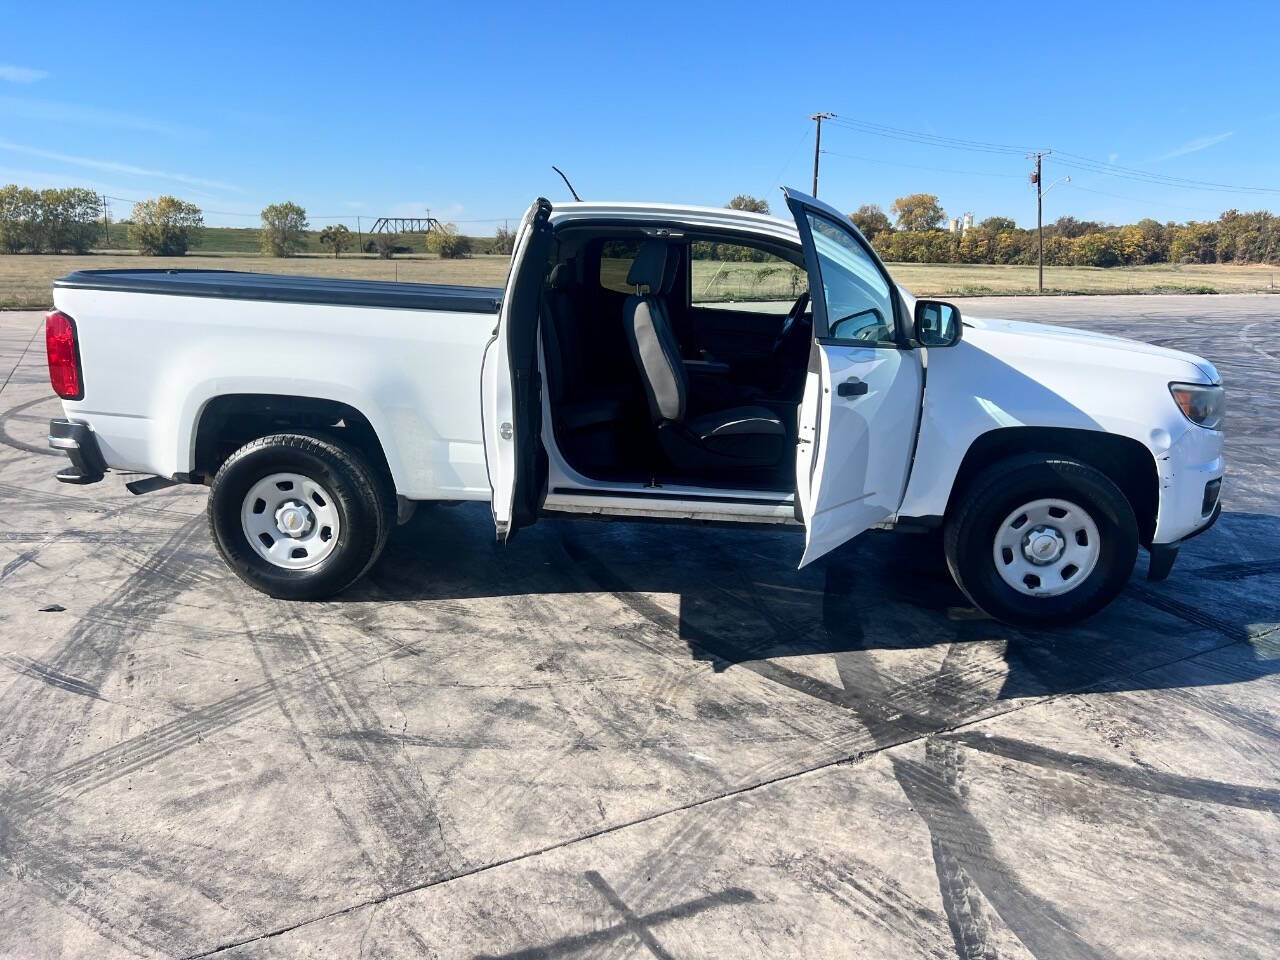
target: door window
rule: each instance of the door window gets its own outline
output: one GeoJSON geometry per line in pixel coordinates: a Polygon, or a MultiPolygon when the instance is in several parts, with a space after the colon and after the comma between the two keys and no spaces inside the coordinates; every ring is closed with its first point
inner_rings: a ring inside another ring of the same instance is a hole
{"type": "Polygon", "coordinates": [[[804,269],[764,250],[747,245],[714,241],[694,241],[690,246],[690,305],[698,308],[737,311],[748,310],[785,316],[800,294],[808,290],[808,277],[804,269]]]}
{"type": "Polygon", "coordinates": [[[610,240],[604,242],[601,249],[599,282],[603,288],[625,294],[633,294],[636,288],[627,284],[627,277],[640,245],[639,240],[610,240]]]}
{"type": "Polygon", "coordinates": [[[829,339],[871,345],[896,345],[896,324],[891,289],[888,281],[873,258],[848,230],[820,215],[806,211],[817,255],[826,305],[829,339]]]}

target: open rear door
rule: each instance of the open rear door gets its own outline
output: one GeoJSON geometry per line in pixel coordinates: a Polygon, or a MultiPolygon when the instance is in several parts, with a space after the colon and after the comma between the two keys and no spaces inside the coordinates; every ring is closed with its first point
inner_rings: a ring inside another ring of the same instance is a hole
{"type": "Polygon", "coordinates": [[[787,189],[786,197],[800,233],[809,277],[814,338],[799,419],[797,454],[797,494],[806,529],[806,548],[799,566],[804,566],[895,513],[902,500],[915,443],[924,381],[919,350],[910,348],[898,291],[869,245],[841,212],[806,195],[787,189]]]}
{"type": "Polygon", "coordinates": [[[547,471],[545,450],[541,446],[541,379],[537,366],[538,304],[552,237],[549,219],[552,207],[541,197],[529,208],[517,232],[510,271],[495,332],[485,349],[482,373],[482,421],[486,461],[492,493],[492,510],[498,539],[508,541],[519,527],[533,523],[544,498],[547,471]]]}

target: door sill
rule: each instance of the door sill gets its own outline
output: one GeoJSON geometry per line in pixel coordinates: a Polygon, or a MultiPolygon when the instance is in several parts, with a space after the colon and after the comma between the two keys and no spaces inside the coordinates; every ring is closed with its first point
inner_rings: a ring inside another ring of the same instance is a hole
{"type": "Polygon", "coordinates": [[[681,519],[790,524],[796,524],[792,494],[778,491],[771,496],[768,492],[704,493],[656,488],[608,489],[592,489],[556,487],[547,495],[543,510],[555,512],[657,517],[681,519]]]}

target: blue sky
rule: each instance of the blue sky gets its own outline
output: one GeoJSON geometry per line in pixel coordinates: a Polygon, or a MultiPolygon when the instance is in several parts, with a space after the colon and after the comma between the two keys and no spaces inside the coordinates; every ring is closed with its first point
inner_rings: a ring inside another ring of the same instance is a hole
{"type": "MultiPolygon", "coordinates": [[[[1280,33],[1280,4],[1196,3],[927,3],[567,3],[49,4],[0,0],[0,181],[39,186],[82,184],[130,201],[169,192],[200,204],[210,225],[253,225],[263,204],[288,198],[304,204],[317,226],[336,218],[431,214],[456,221],[467,233],[491,233],[500,218],[518,218],[535,195],[568,198],[550,164],[564,168],[584,198],[722,204],[739,191],[764,196],[781,212],[779,185],[810,186],[815,111],[834,111],[843,122],[824,124],[821,196],[845,210],[917,191],[937,193],[949,214],[1004,215],[1034,226],[1035,204],[1023,151],[1041,147],[1166,177],[1275,189],[1273,193],[1212,191],[1045,162],[1045,182],[1072,175],[1046,197],[1046,219],[1065,214],[1108,221],[1205,219],[1228,207],[1280,209],[1280,100],[1273,38],[1280,33]],[[913,138],[876,136],[855,123],[1001,145],[999,150],[955,149],[913,138]]],[[[113,199],[113,216],[127,215],[129,203],[113,199]]]]}

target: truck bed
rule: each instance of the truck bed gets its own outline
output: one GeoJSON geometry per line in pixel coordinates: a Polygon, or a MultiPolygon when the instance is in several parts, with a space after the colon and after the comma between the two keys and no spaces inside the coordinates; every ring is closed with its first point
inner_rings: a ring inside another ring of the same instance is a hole
{"type": "Polygon", "coordinates": [[[502,288],[269,274],[223,270],[187,269],[130,269],[126,270],[83,270],[74,272],[54,282],[54,288],[109,291],[242,300],[339,305],[492,314],[498,313],[503,293],[502,288]]]}

